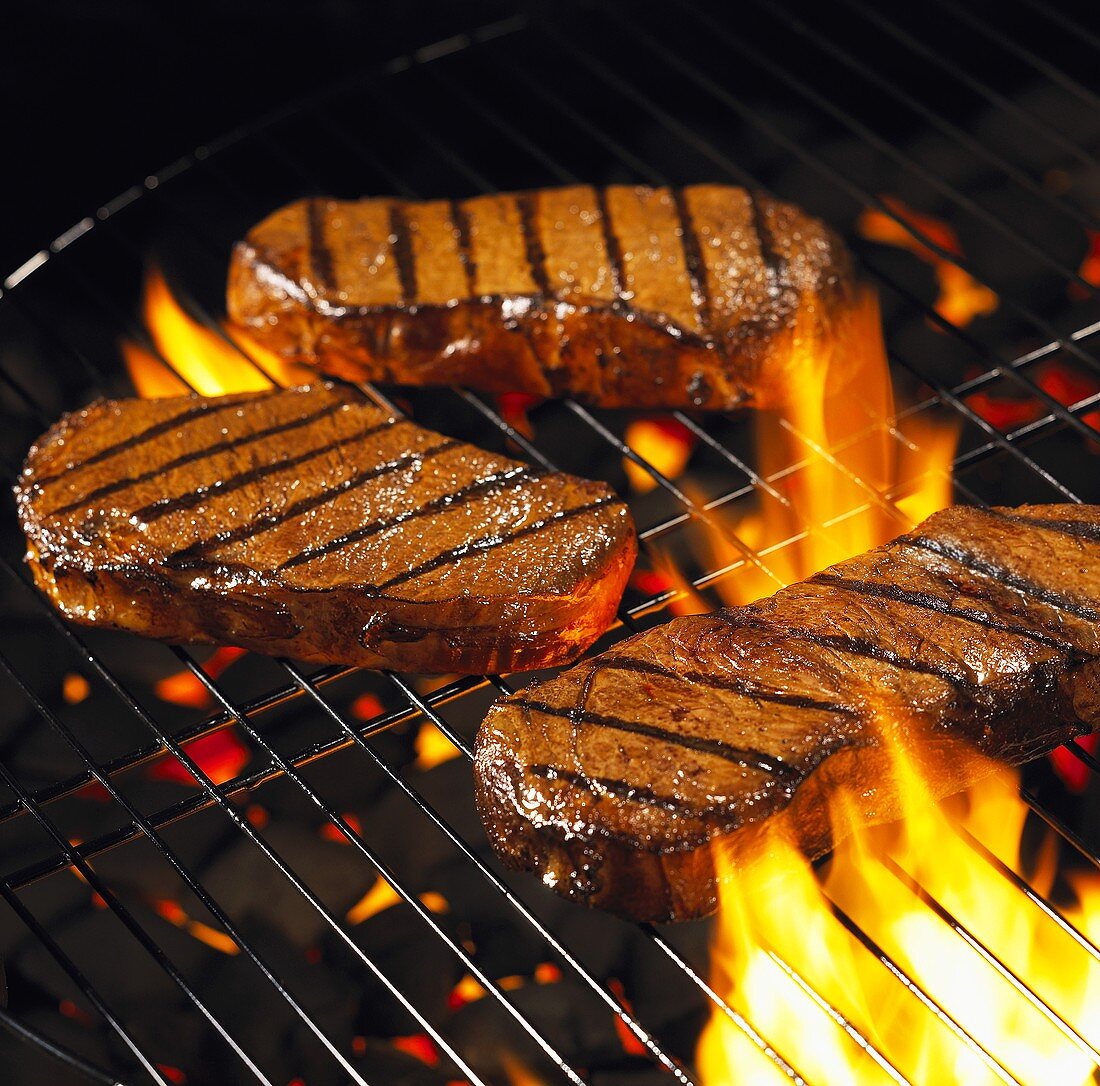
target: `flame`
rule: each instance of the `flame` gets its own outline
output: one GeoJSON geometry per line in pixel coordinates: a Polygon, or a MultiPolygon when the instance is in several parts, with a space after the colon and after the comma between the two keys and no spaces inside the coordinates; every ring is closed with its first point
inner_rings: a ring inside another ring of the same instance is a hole
{"type": "MultiPolygon", "coordinates": [[[[626,445],[667,478],[674,479],[683,473],[694,449],[695,437],[687,427],[674,418],[661,416],[634,420],[626,428],[624,439],[626,445]]],[[[630,484],[639,493],[648,492],[658,485],[655,479],[631,459],[623,458],[623,466],[630,484]]]]}
{"type": "MultiPolygon", "coordinates": [[[[733,1082],[790,1083],[790,1078],[762,1049],[769,1045],[808,1082],[847,1086],[894,1081],[977,1084],[1005,1080],[1001,1068],[1021,1083],[1085,1083],[1095,1067],[1087,1049],[1100,1043],[1100,960],[1019,890],[996,861],[1023,877],[1039,896],[1051,892],[1058,864],[1052,841],[1025,867],[1020,842],[1028,808],[1019,796],[1017,778],[968,754],[982,783],[938,806],[927,776],[891,743],[892,721],[879,720],[887,768],[903,814],[901,821],[871,829],[860,827],[867,799],[829,787],[829,817],[840,843],[819,871],[806,861],[779,818],[764,827],[751,857],[716,851],[720,904],[711,955],[711,985],[739,1016],[714,1011],[700,1038],[696,1056],[702,1084],[720,1086],[733,1082]],[[1012,978],[1024,978],[1035,999],[1022,992],[1012,978]],[[942,1009],[935,1014],[917,992],[942,1009]]],[[[762,496],[760,508],[707,537],[709,568],[737,567],[714,586],[727,603],[743,604],[887,540],[951,501],[950,474],[956,431],[917,415],[897,415],[873,308],[867,310],[857,351],[844,360],[853,378],[841,384],[817,373],[807,357],[795,402],[757,420],[758,464],[773,493],[762,496]],[[759,555],[764,571],[744,557],[747,549],[759,555]]],[[[1100,875],[1072,877],[1075,900],[1062,913],[1090,939],[1100,931],[1100,875]]]]}
{"type": "Polygon", "coordinates": [[[858,221],[857,228],[862,236],[872,241],[907,249],[932,267],[939,287],[939,294],[934,306],[935,311],[946,320],[957,327],[965,327],[977,317],[991,314],[998,308],[999,298],[993,291],[922,242],[907,230],[903,223],[913,226],[943,250],[955,256],[964,255],[958,237],[950,225],[929,215],[917,212],[895,197],[883,196],[882,201],[902,222],[876,208],[864,209],[858,221]]]}
{"type": "Polygon", "coordinates": [[[876,301],[869,292],[863,296],[852,319],[852,334],[842,361],[847,377],[841,381],[814,360],[808,346],[795,364],[795,394],[782,410],[754,414],[758,470],[765,483],[757,511],[718,521],[728,530],[708,530],[704,544],[706,569],[731,572],[715,581],[715,589],[725,604],[745,605],[830,565],[879,546],[951,502],[951,464],[957,440],[957,425],[916,415],[897,419],[876,301]]]}
{"type": "Polygon", "coordinates": [[[415,766],[422,771],[426,771],[455,758],[460,754],[459,748],[433,723],[427,721],[421,724],[415,740],[416,759],[415,766]]]}
{"type": "Polygon", "coordinates": [[[124,359],[138,395],[144,399],[182,395],[193,389],[203,395],[210,395],[263,390],[275,385],[292,385],[308,381],[308,372],[261,346],[239,329],[222,322],[221,332],[198,321],[187,312],[173,294],[161,270],[153,265],[146,274],[142,312],[154,351],[127,339],[121,345],[124,359]]]}

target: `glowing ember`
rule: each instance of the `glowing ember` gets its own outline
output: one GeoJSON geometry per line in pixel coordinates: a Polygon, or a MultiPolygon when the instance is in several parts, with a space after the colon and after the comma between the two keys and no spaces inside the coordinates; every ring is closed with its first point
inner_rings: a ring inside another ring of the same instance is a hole
{"type": "MultiPolygon", "coordinates": [[[[860,234],[869,240],[909,250],[932,267],[939,287],[939,295],[934,305],[936,312],[956,327],[965,327],[977,317],[992,314],[999,305],[998,296],[986,286],[913,236],[903,225],[886,213],[874,208],[868,208],[859,216],[858,227],[860,234]]],[[[883,195],[882,200],[899,219],[915,228],[946,252],[956,256],[963,255],[958,238],[951,226],[939,219],[917,212],[898,199],[883,195]]]]}
{"type": "Polygon", "coordinates": [[[351,713],[356,719],[366,722],[374,719],[383,713],[384,707],[380,699],[376,694],[368,692],[358,696],[352,703],[350,709],[351,713]]]}
{"type": "Polygon", "coordinates": [[[440,1060],[439,1052],[431,1038],[425,1034],[416,1034],[409,1036],[392,1038],[391,1043],[393,1047],[413,1056],[429,1066],[436,1067],[440,1060]]]}
{"type": "MultiPolygon", "coordinates": [[[[198,709],[210,708],[214,704],[214,699],[199,678],[188,668],[157,681],[154,688],[157,696],[163,700],[177,705],[198,709]]],[[[203,671],[213,680],[217,679],[228,667],[246,653],[245,649],[232,646],[224,646],[215,650],[211,657],[202,664],[203,671]]]]}
{"type": "Polygon", "coordinates": [[[429,770],[459,756],[459,750],[432,722],[426,722],[421,725],[416,738],[416,767],[422,771],[429,770]]]}
{"type": "MultiPolygon", "coordinates": [[[[251,759],[250,751],[229,727],[185,743],[184,750],[202,771],[216,784],[220,785],[238,776],[251,759]]],[[[166,755],[149,767],[148,774],[152,779],[170,781],[186,785],[197,786],[197,782],[185,765],[172,755],[166,755]]]]}
{"type": "MultiPolygon", "coordinates": [[[[686,468],[695,444],[695,437],[688,428],[674,418],[668,417],[636,419],[627,426],[624,437],[626,445],[667,478],[676,479],[686,468]]],[[[645,493],[658,485],[651,475],[628,458],[624,458],[623,465],[631,486],[638,492],[645,493]]]]}
{"type": "Polygon", "coordinates": [[[75,672],[70,672],[65,674],[62,680],[62,696],[67,704],[77,704],[86,699],[90,693],[90,684],[84,676],[75,672]]]}
{"type": "Polygon", "coordinates": [[[233,956],[240,952],[240,948],[232,938],[223,931],[191,918],[180,904],[171,899],[159,899],[151,903],[154,910],[166,921],[187,932],[195,938],[223,954],[233,956]]]}
{"type": "MultiPolygon", "coordinates": [[[[334,823],[326,822],[321,826],[320,834],[323,839],[332,841],[341,844],[348,844],[349,840],[342,829],[334,823]]],[[[344,821],[355,834],[362,836],[362,826],[358,817],[354,812],[344,812],[342,816],[344,821]]]]}
{"type": "MultiPolygon", "coordinates": [[[[351,925],[359,924],[402,901],[396,890],[384,879],[379,877],[367,892],[348,912],[345,917],[351,925]]],[[[417,896],[421,902],[431,913],[444,914],[449,911],[449,904],[442,894],[434,891],[427,891],[417,896]]]]}
{"type": "MultiPolygon", "coordinates": [[[[1100,231],[1092,230],[1086,230],[1088,241],[1088,248],[1078,269],[1078,273],[1086,282],[1100,287],[1100,231]]],[[[1070,296],[1075,300],[1085,300],[1089,298],[1090,294],[1085,287],[1078,283],[1070,283],[1068,289],[1070,296]]]]}

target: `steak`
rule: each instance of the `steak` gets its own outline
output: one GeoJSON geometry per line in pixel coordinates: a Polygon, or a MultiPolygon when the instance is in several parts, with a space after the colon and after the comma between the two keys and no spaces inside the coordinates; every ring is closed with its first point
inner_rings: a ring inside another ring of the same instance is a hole
{"type": "Polygon", "coordinates": [[[349,402],[330,386],[209,398],[100,401],[58,422],[30,451],[15,494],[35,582],[68,618],[80,623],[126,630],[165,640],[228,642],[262,653],[427,673],[519,670],[568,661],[585,649],[611,623],[637,550],[628,510],[605,485],[537,469],[424,429],[365,402],[349,402]]]}
{"type": "Polygon", "coordinates": [[[1020,764],[1100,725],[1100,506],[1051,505],[987,510],[959,507],[937,513],[908,535],[791,586],[754,605],[679,619],[631,638],[547,682],[533,684],[494,706],[481,727],[476,746],[476,801],[493,846],[506,865],[536,872],[560,894],[639,920],[682,920],[706,915],[716,906],[714,848],[720,845],[736,865],[751,862],[768,829],[779,829],[814,858],[831,848],[830,801],[842,792],[866,825],[890,820],[902,814],[890,771],[899,752],[918,769],[937,799],[968,786],[999,763],[1020,764]]]}
{"type": "Polygon", "coordinates": [[[229,273],[228,306],[231,318],[267,348],[341,378],[411,384],[456,384],[491,392],[522,392],[544,397],[566,393],[604,407],[731,409],[741,405],[776,406],[802,381],[807,363],[825,372],[830,356],[864,323],[845,246],[832,231],[794,206],[743,188],[697,184],[683,189],[579,186],[447,201],[307,199],[291,204],[261,221],[235,249],[229,273]]]}

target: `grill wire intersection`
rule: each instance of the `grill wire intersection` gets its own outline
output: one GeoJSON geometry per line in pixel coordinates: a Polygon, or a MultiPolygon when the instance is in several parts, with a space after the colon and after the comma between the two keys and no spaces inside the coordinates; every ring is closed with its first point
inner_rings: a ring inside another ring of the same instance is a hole
{"type": "MultiPolygon", "coordinates": [[[[644,4],[636,20],[603,13],[597,23],[640,63],[624,63],[597,32],[580,40],[549,23],[509,17],[397,59],[368,74],[295,103],[172,164],[69,230],[9,276],[0,295],[0,317],[64,357],[79,389],[117,394],[121,373],[75,323],[49,318],[41,301],[59,290],[176,372],[130,311],[74,254],[95,241],[133,282],[148,256],[150,230],[188,236],[212,288],[187,293],[188,310],[267,378],[269,373],[222,332],[214,300],[224,274],[225,245],[202,221],[205,206],[225,207],[225,218],[246,225],[289,196],[332,191],[334,177],[354,177],[361,190],[410,197],[453,194],[424,188],[425,177],[473,192],[586,181],[570,143],[596,149],[608,179],[663,184],[706,178],[772,189],[794,200],[822,186],[826,208],[873,208],[908,234],[915,245],[993,289],[1025,348],[1010,357],[940,314],[878,246],[851,238],[861,272],[883,295],[894,378],[921,392],[898,415],[891,437],[911,447],[904,421],[928,414],[955,417],[970,436],[953,463],[956,499],[978,505],[1006,472],[1036,501],[1097,500],[1095,486],[1058,451],[1069,441],[1078,459],[1100,448],[1097,390],[1065,404],[1035,377],[1039,364],[1062,357],[1089,374],[1100,374],[1098,288],[1077,268],[1036,242],[1020,221],[984,205],[916,152],[871,128],[843,96],[823,93],[818,75],[743,41],[727,19],[687,2],[675,30],[644,4]],[[746,97],[683,46],[704,37],[839,133],[933,195],[948,216],[969,215],[1017,255],[1084,299],[1074,312],[1094,318],[1074,326],[1027,299],[836,162],[836,155],[746,97]],[[918,317],[951,354],[952,366],[935,366],[890,335],[901,313],[918,317]],[[997,427],[975,408],[975,396],[1004,389],[1042,404],[1027,421],[997,427]],[[679,81],[709,107],[699,120],[662,102],[661,79],[679,81]],[[529,56],[545,40],[568,78],[553,82],[529,56]],[[253,189],[242,161],[280,176],[281,196],[253,189]],[[597,96],[613,98],[625,119],[619,127],[585,103],[597,96]],[[525,165],[502,171],[487,146],[503,147],[525,165]],[[379,115],[392,143],[351,120],[379,115]],[[801,187],[781,181],[777,158],[796,164],[801,187]],[[559,130],[522,122],[535,109],[558,120],[559,130]],[[524,107],[502,100],[499,88],[514,87],[524,107]],[[431,112],[438,101],[448,102],[449,124],[431,112]],[[756,155],[737,155],[747,139],[756,155]]],[[[426,691],[413,677],[385,673],[386,705],[363,723],[327,694],[357,680],[355,669],[335,666],[311,671],[281,659],[263,691],[238,695],[186,648],[161,649],[198,682],[216,709],[182,727],[170,727],[140,698],[98,638],[67,626],[32,588],[10,545],[1,559],[15,605],[50,627],[50,652],[67,653],[141,730],[142,741],[103,759],[21,663],[0,653],[0,671],[68,750],[80,768],[49,783],[28,786],[10,766],[11,745],[0,748],[0,827],[25,826],[50,846],[0,876],[0,896],[65,975],[98,1025],[118,1039],[119,1067],[105,1068],[5,1008],[0,1022],[93,1082],[176,1081],[80,965],[80,947],[66,946],[28,903],[34,888],[71,870],[84,881],[119,939],[132,939],[194,1010],[241,1081],[284,1082],[251,1056],[227,1018],[186,975],[136,906],[93,862],[120,848],[150,848],[321,1049],[355,1084],[369,1082],[343,1037],[333,1036],[315,1005],[182,856],[172,828],[215,814],[263,858],[271,881],[280,880],[467,1083],[495,1082],[405,990],[405,978],[377,960],[247,811],[250,798],[273,786],[290,789],[348,844],[367,875],[383,880],[423,927],[484,990],[506,1023],[540,1050],[548,1081],[588,1081],[535,1018],[484,968],[453,922],[432,909],[376,842],[377,827],[359,827],[310,778],[310,768],[345,751],[361,758],[495,896],[505,922],[540,940],[569,981],[617,1021],[642,1059],[684,1085],[698,1081],[685,1053],[672,1050],[572,938],[572,925],[554,923],[536,886],[502,876],[482,839],[472,837],[375,741],[410,721],[433,724],[467,763],[472,757],[469,729],[453,722],[458,708],[515,689],[508,676],[461,677],[426,691]],[[171,756],[198,782],[184,797],[146,811],[120,783],[127,773],[171,756]],[[188,752],[189,744],[227,729],[241,736],[263,765],[217,784],[188,752]],[[50,810],[96,785],[121,814],[121,825],[81,840],[50,810]],[[262,722],[278,710],[304,705],[323,732],[287,754],[262,722]]],[[[720,534],[737,558],[690,578],[700,592],[750,566],[780,585],[769,562],[788,539],[762,552],[738,537],[723,514],[745,500],[786,502],[783,477],[758,473],[730,435],[738,424],[674,413],[725,480],[703,499],[687,491],[624,441],[616,418],[566,400],[552,420],[610,461],[629,460],[656,484],[639,525],[644,550],[698,526],[720,534]]],[[[752,0],[763,26],[771,22],[935,130],[976,172],[999,174],[1014,193],[1083,230],[1100,230],[1095,214],[904,88],[902,82],[788,8],[752,0]]],[[[872,26],[902,52],[955,81],[1030,139],[1047,141],[1051,159],[1095,174],[1099,166],[1086,141],[1045,124],[1039,114],[941,53],[905,21],[854,0],[843,0],[847,18],[872,26]]],[[[639,946],[724,1014],[794,1083],[806,1081],[788,1056],[708,985],[705,963],[684,949],[676,933],[642,925],[639,946]]],[[[1043,91],[1090,109],[1100,105],[1092,90],[992,24],[947,0],[933,4],[1028,71],[1043,91]]],[[[458,389],[436,394],[435,418],[471,420],[546,468],[558,467],[539,426],[532,437],[484,396],[458,389]]],[[[1012,1075],[838,907],[836,916],[870,954],[1006,1083],[1012,1075]]],[[[1,391],[29,440],[58,414],[56,398],[17,366],[0,365],[1,391]]],[[[1022,799],[1080,861],[1100,867],[1098,849],[1034,789],[1025,785],[1022,799]]],[[[1100,952],[1058,909],[974,839],[975,862],[988,863],[1093,956],[1100,952]]],[[[623,603],[616,638],[667,617],[676,589],[623,603]]],[[[894,1082],[907,1080],[854,1024],[826,1003],[821,1007],[894,1082]]],[[[883,510],[906,528],[897,494],[856,478],[867,508],[883,510]]],[[[1019,1],[1095,50],[1100,44],[1060,12],[1019,1]]],[[[1051,1008],[1040,1009],[1100,1066],[1100,1054],[1051,1008]]],[[[360,391],[390,410],[405,410],[406,399],[365,385],[360,391]]],[[[1073,742],[1066,748],[1091,774],[1100,770],[1090,751],[1073,742]]],[[[18,441],[3,446],[8,478],[18,470],[18,441]]],[[[828,450],[807,446],[807,455],[844,467],[828,450]]],[[[934,902],[944,921],[968,938],[962,924],[934,902]]],[[[1025,977],[1013,982],[1034,1001],[1025,977]]]]}

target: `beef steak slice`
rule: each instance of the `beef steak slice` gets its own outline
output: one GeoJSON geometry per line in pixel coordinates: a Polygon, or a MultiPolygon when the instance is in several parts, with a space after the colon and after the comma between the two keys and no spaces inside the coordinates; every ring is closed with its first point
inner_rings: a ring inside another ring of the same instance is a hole
{"type": "Polygon", "coordinates": [[[491,392],[519,391],[541,396],[568,394],[605,407],[730,409],[741,405],[774,406],[805,378],[805,364],[827,369],[831,353],[863,328],[849,255],[837,234],[796,207],[742,188],[709,184],[680,189],[582,186],[418,203],[382,197],[355,201],[308,199],[289,205],[260,222],[235,249],[229,273],[228,307],[231,318],[264,346],[335,376],[411,384],[459,384],[491,392]]]}
{"type": "Polygon", "coordinates": [[[429,673],[519,670],[568,661],[585,649],[611,622],[635,556],[636,543],[628,511],[605,485],[536,469],[437,434],[324,386],[220,397],[100,401],[59,421],[31,450],[15,492],[35,582],[68,618],[80,623],[127,630],[166,640],[228,642],[269,654],[429,673]]]}
{"type": "Polygon", "coordinates": [[[498,703],[483,723],[475,746],[478,808],[496,852],[512,867],[536,872],[559,893],[640,920],[686,919],[708,914],[716,905],[714,847],[723,847],[736,863],[750,859],[766,827],[780,826],[813,858],[833,844],[828,801],[843,788],[867,825],[901,814],[890,771],[895,749],[912,759],[938,797],[962,789],[999,763],[1020,764],[1100,725],[1100,506],[1055,505],[986,510],[958,507],[938,513],[907,535],[748,606],[673,620],[498,703]]]}

